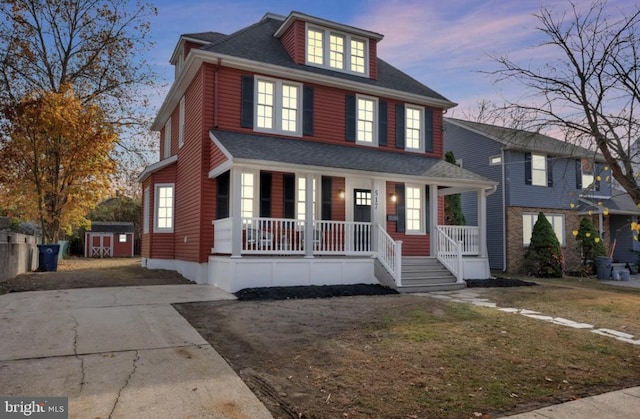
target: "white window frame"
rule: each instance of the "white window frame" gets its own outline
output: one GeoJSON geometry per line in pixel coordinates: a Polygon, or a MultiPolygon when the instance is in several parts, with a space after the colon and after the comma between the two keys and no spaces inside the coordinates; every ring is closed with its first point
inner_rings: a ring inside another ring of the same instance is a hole
{"type": "Polygon", "coordinates": [[[127,241],[127,234],[119,234],[118,238],[118,242],[121,243],[126,243],[127,241]]]}
{"type": "Polygon", "coordinates": [[[425,187],[420,185],[410,184],[405,184],[405,234],[410,235],[422,235],[426,234],[425,209],[426,198],[425,193],[425,187]],[[418,221],[420,225],[420,229],[414,229],[410,227],[410,210],[415,211],[414,207],[409,205],[410,200],[409,193],[409,189],[416,189],[420,195],[418,213],[418,221]]]}
{"type": "Polygon", "coordinates": [[[174,229],[175,219],[175,183],[160,183],[154,185],[154,233],[173,233],[174,229]],[[171,227],[159,227],[160,192],[160,188],[171,188],[172,192],[171,199],[171,204],[166,208],[170,208],[171,212],[170,217],[162,217],[165,218],[170,218],[171,227]]]}
{"type": "Polygon", "coordinates": [[[411,105],[405,105],[405,150],[409,151],[418,152],[424,152],[424,143],[425,145],[424,137],[425,133],[424,108],[422,107],[411,105]],[[418,112],[418,131],[419,129],[418,138],[418,147],[409,147],[409,129],[416,129],[416,127],[410,128],[409,123],[409,110],[418,112]]]}
{"type": "MultiPolygon", "coordinates": [[[[296,175],[296,196],[295,200],[296,204],[295,208],[296,216],[296,220],[300,221],[304,221],[306,216],[306,175],[296,175]],[[305,183],[305,187],[300,186],[303,181],[305,183]]],[[[320,191],[318,187],[319,181],[318,177],[314,176],[312,181],[313,187],[313,220],[316,220],[316,217],[319,213],[319,206],[320,200],[318,195],[320,191]]]]}
{"type": "Polygon", "coordinates": [[[377,147],[378,145],[378,98],[374,97],[367,96],[361,95],[356,95],[356,144],[377,147]],[[372,102],[372,115],[373,117],[371,122],[372,124],[372,141],[365,141],[361,139],[360,132],[361,134],[360,125],[360,100],[368,101],[372,102]]]}
{"type": "Polygon", "coordinates": [[[596,180],[595,165],[595,161],[585,158],[581,158],[581,171],[580,176],[581,174],[582,190],[587,189],[593,185],[596,180]],[[585,172],[585,166],[591,165],[591,174],[585,172]]]}
{"type": "Polygon", "coordinates": [[[345,35],[331,31],[329,34],[329,38],[328,42],[329,48],[329,59],[328,64],[330,68],[338,70],[345,70],[346,60],[347,62],[346,51],[347,48],[346,43],[347,41],[345,35]],[[342,40],[342,51],[338,51],[333,48],[334,43],[331,38],[338,38],[342,40]],[[332,63],[338,60],[334,59],[339,55],[341,58],[341,66],[337,66],[332,63]]]}
{"type": "Polygon", "coordinates": [[[143,212],[143,234],[148,234],[150,231],[150,207],[151,203],[150,196],[150,187],[145,187],[143,193],[143,199],[144,203],[143,212]]]}
{"type": "Polygon", "coordinates": [[[310,66],[319,67],[364,77],[369,77],[370,72],[369,39],[338,31],[307,23],[305,29],[305,64],[310,66]],[[322,33],[322,63],[315,62],[309,59],[309,31],[317,31],[322,33]],[[331,66],[331,35],[342,37],[344,39],[343,62],[343,68],[335,67],[331,66]],[[364,55],[363,59],[364,63],[364,72],[359,72],[352,69],[353,54],[351,45],[352,41],[362,42],[364,55]]]}
{"type": "MultiPolygon", "coordinates": [[[[552,226],[561,247],[566,247],[565,219],[565,215],[552,213],[543,213],[552,226]]],[[[537,220],[539,213],[523,213],[522,218],[523,246],[528,247],[529,246],[533,228],[537,220]]]]}
{"type": "Polygon", "coordinates": [[[548,185],[547,178],[548,180],[547,169],[548,171],[547,156],[542,154],[531,153],[531,186],[542,186],[547,187],[548,185]],[[542,162],[545,168],[536,167],[536,163],[542,162]],[[541,179],[536,179],[536,174],[542,177],[541,179]]]}
{"type": "Polygon", "coordinates": [[[260,185],[259,180],[260,178],[258,170],[248,170],[244,169],[246,170],[242,170],[240,177],[241,181],[239,193],[240,193],[240,214],[242,218],[247,217],[254,218],[258,217],[259,213],[258,211],[259,205],[259,195],[260,185]],[[245,189],[244,181],[245,179],[245,175],[251,175],[253,178],[253,186],[252,195],[249,197],[244,195],[245,189]],[[244,207],[245,202],[251,202],[251,213],[252,214],[248,215],[247,211],[244,207]]]}
{"type": "Polygon", "coordinates": [[[185,140],[185,98],[184,96],[180,99],[179,108],[179,147],[183,147],[185,140]]]}
{"type": "Polygon", "coordinates": [[[163,158],[165,159],[171,156],[171,117],[169,117],[165,124],[164,131],[164,149],[163,158]]]}
{"type": "Polygon", "coordinates": [[[303,102],[303,85],[299,83],[260,76],[256,76],[254,80],[254,131],[258,132],[275,133],[290,136],[302,136],[303,102]],[[272,119],[273,125],[271,128],[265,127],[259,127],[258,121],[259,121],[258,109],[259,105],[259,86],[260,82],[271,83],[274,85],[273,105],[272,119]],[[283,86],[289,86],[297,88],[296,109],[296,131],[283,130],[283,112],[284,108],[283,91],[283,86]]]}

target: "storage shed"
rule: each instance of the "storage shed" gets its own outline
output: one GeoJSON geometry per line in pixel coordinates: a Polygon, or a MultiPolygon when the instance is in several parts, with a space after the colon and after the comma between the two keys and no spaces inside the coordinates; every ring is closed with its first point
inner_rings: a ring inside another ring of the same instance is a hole
{"type": "Polygon", "coordinates": [[[134,223],[130,222],[92,222],[92,226],[90,231],[85,232],[85,257],[98,258],[125,257],[134,257],[134,223]]]}

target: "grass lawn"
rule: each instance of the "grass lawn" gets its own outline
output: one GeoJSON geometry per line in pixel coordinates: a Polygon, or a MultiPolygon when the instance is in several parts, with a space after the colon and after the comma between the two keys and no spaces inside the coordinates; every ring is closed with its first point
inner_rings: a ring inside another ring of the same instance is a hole
{"type": "MultiPolygon", "coordinates": [[[[582,330],[578,330],[488,308],[443,301],[424,296],[396,295],[392,296],[345,297],[317,300],[263,301],[183,304],[175,306],[187,319],[228,361],[276,417],[354,417],[451,418],[492,417],[532,410],[539,407],[640,384],[640,347],[582,330]]],[[[597,283],[574,280],[550,280],[537,287],[478,289],[480,293],[504,307],[528,308],[547,314],[639,335],[640,290],[600,288],[597,283]]]]}

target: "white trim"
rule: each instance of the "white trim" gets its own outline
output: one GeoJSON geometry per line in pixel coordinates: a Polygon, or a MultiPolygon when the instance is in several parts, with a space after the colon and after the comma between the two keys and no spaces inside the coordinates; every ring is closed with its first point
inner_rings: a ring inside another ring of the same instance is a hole
{"type": "Polygon", "coordinates": [[[158,269],[176,271],[184,277],[199,284],[206,284],[208,281],[208,263],[204,263],[190,262],[182,260],[170,259],[162,259],[142,258],[141,265],[149,269],[158,269]]]}
{"type": "Polygon", "coordinates": [[[426,195],[425,185],[405,183],[405,235],[426,235],[426,230],[425,207],[426,199],[425,195],[426,195]],[[408,189],[410,188],[419,190],[420,196],[419,218],[420,224],[420,230],[409,230],[409,220],[408,189]]]}
{"type": "Polygon", "coordinates": [[[357,94],[356,97],[356,139],[355,143],[359,145],[367,146],[372,147],[378,147],[378,143],[379,133],[378,134],[379,117],[378,112],[379,102],[377,97],[367,96],[368,95],[357,94]],[[361,100],[365,101],[369,101],[373,102],[372,109],[373,118],[372,125],[372,141],[370,142],[363,141],[359,139],[359,131],[358,127],[359,117],[358,118],[359,112],[360,102],[361,100]]]}
{"type": "Polygon", "coordinates": [[[179,103],[179,123],[178,144],[180,149],[183,146],[185,141],[185,127],[186,123],[185,118],[185,96],[183,95],[179,103]]]}
{"type": "MultiPolygon", "coordinates": [[[[274,34],[274,37],[278,38],[282,36],[291,25],[297,20],[301,20],[307,23],[327,27],[327,28],[345,32],[360,36],[377,40],[382,40],[384,36],[378,33],[353,27],[319,18],[317,17],[294,11],[292,12],[285,18],[283,23],[274,34]]],[[[279,17],[281,16],[277,15],[275,16],[279,17]]]]}
{"type": "Polygon", "coordinates": [[[301,83],[267,77],[256,75],[254,78],[254,96],[253,101],[254,107],[253,112],[254,116],[253,127],[254,132],[269,133],[273,133],[290,136],[298,137],[302,137],[303,101],[303,86],[301,83]],[[261,81],[264,82],[273,83],[274,88],[273,101],[273,128],[262,128],[258,126],[258,104],[259,91],[258,86],[261,81]],[[296,131],[290,131],[282,129],[283,99],[282,90],[284,86],[291,86],[297,88],[296,109],[296,131]]]}
{"type": "Polygon", "coordinates": [[[173,155],[168,158],[152,164],[146,167],[143,171],[138,178],[138,182],[141,183],[145,181],[151,174],[160,170],[178,161],[177,155],[173,155]]]}
{"type": "Polygon", "coordinates": [[[405,138],[405,151],[411,152],[424,153],[425,151],[425,108],[421,106],[418,106],[410,104],[405,104],[405,122],[404,120],[405,128],[404,136],[405,138]],[[419,128],[419,144],[417,148],[409,147],[408,144],[409,140],[407,135],[408,125],[408,111],[409,109],[417,111],[419,114],[418,120],[420,125],[419,128]]]}
{"type": "Polygon", "coordinates": [[[150,231],[150,207],[151,203],[150,196],[150,187],[145,187],[143,193],[143,234],[148,234],[150,231]]]}
{"type": "Polygon", "coordinates": [[[170,116],[165,124],[164,131],[164,151],[163,158],[165,159],[171,156],[171,118],[170,116]]]}
{"type": "Polygon", "coordinates": [[[369,45],[370,39],[366,36],[359,36],[335,28],[331,28],[321,24],[305,22],[305,65],[357,76],[366,78],[370,78],[370,58],[369,45]],[[309,31],[316,31],[322,33],[322,64],[315,63],[308,61],[309,31]],[[343,68],[332,67],[330,64],[330,40],[332,34],[343,38],[344,42],[343,47],[343,68]],[[359,72],[352,70],[352,59],[351,42],[356,41],[364,43],[363,52],[364,50],[364,72],[359,72]]]}
{"type": "Polygon", "coordinates": [[[432,98],[384,87],[373,86],[366,83],[337,78],[333,76],[316,74],[305,70],[299,70],[255,61],[197,49],[191,49],[184,65],[185,69],[174,82],[166,96],[151,126],[151,131],[159,131],[167,117],[167,113],[173,110],[203,62],[237,69],[255,72],[268,76],[279,78],[285,78],[296,82],[319,84],[330,87],[351,91],[361,91],[374,96],[383,97],[390,100],[395,100],[443,109],[449,109],[455,107],[457,103],[446,100],[432,98]]]}
{"type": "Polygon", "coordinates": [[[173,233],[175,224],[175,199],[176,189],[174,183],[158,183],[154,185],[154,204],[153,227],[153,233],[173,233]],[[158,228],[158,216],[159,194],[158,192],[160,188],[172,188],[171,203],[171,228],[158,228]]]}

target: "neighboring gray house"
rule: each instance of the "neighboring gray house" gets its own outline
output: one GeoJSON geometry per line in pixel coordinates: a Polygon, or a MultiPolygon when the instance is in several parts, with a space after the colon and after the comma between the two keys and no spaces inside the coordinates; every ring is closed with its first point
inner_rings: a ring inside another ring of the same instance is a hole
{"type": "MultiPolygon", "coordinates": [[[[450,118],[444,118],[444,151],[452,151],[463,167],[499,183],[497,192],[487,197],[487,245],[491,269],[516,273],[521,271],[521,265],[538,213],[543,212],[551,223],[561,244],[565,258],[565,269],[569,271],[576,269],[580,262],[580,250],[572,232],[578,229],[581,216],[591,216],[609,248],[615,243],[614,261],[637,263],[637,257],[633,251],[634,242],[629,225],[640,213],[627,195],[612,188],[610,171],[602,156],[584,148],[537,133],[450,118]]],[[[474,224],[475,196],[462,194],[463,212],[469,224],[474,224]]]]}

